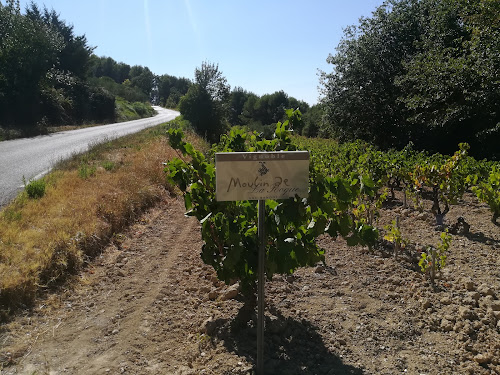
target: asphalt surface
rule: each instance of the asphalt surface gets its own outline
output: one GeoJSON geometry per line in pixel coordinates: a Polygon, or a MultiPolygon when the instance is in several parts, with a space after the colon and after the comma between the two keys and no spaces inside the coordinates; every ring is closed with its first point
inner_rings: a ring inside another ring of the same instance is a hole
{"type": "Polygon", "coordinates": [[[178,116],[179,112],[158,107],[154,107],[158,114],[153,117],[137,120],[55,133],[48,135],[0,142],[0,208],[10,202],[24,187],[23,178],[28,181],[40,178],[51,170],[55,164],[76,154],[86,151],[91,145],[133,133],[171,120],[178,116]]]}

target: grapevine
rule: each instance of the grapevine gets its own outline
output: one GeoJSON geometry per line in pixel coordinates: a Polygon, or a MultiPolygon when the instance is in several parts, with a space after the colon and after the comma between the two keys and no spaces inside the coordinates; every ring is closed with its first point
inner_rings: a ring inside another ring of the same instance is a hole
{"type": "Polygon", "coordinates": [[[495,225],[500,226],[497,220],[500,216],[500,166],[493,166],[491,171],[488,176],[487,180],[482,181],[478,183],[479,177],[477,174],[473,176],[468,176],[468,181],[473,183],[475,186],[472,187],[472,191],[475,193],[479,200],[488,204],[493,216],[492,216],[491,220],[495,225]]]}
{"type": "Polygon", "coordinates": [[[396,259],[397,259],[399,251],[403,249],[408,245],[409,241],[403,237],[399,225],[399,217],[397,220],[393,220],[390,225],[386,225],[383,229],[387,230],[387,234],[383,238],[394,244],[394,254],[396,259]]]}
{"type": "MultiPolygon", "coordinates": [[[[255,133],[250,135],[241,130],[234,129],[228,134],[221,137],[221,142],[213,147],[207,158],[184,140],[182,130],[170,129],[168,133],[171,146],[180,152],[180,157],[168,162],[165,169],[167,179],[179,187],[183,195],[187,214],[200,220],[202,236],[204,243],[201,255],[203,261],[214,268],[219,279],[229,284],[232,280],[240,280],[243,292],[253,294],[257,276],[257,203],[252,201],[219,202],[215,198],[215,177],[216,169],[213,156],[215,152],[296,150],[297,146],[292,141],[289,121],[278,122],[273,139],[268,140],[255,133]]],[[[275,273],[288,274],[303,266],[311,266],[324,261],[324,251],[316,244],[316,238],[320,235],[327,233],[334,237],[340,235],[346,238],[349,245],[372,246],[378,237],[378,231],[364,220],[357,219],[352,213],[354,203],[360,194],[373,195],[376,188],[367,178],[349,180],[336,176],[330,176],[313,156],[310,162],[309,185],[309,195],[308,199],[297,197],[278,201],[266,200],[265,211],[266,275],[269,280],[275,273]]],[[[287,112],[293,117],[295,112],[287,112]]]]}
{"type": "Polygon", "coordinates": [[[436,271],[444,268],[446,264],[447,254],[449,248],[451,244],[452,237],[447,232],[442,232],[440,236],[441,240],[436,247],[431,246],[427,246],[425,251],[421,252],[421,258],[419,262],[419,265],[423,273],[428,273],[430,278],[431,283],[434,284],[436,273],[436,271]]]}

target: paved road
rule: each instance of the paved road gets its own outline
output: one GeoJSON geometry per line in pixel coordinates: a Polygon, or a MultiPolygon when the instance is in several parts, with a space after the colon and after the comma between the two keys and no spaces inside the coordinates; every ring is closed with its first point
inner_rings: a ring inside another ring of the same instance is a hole
{"type": "Polygon", "coordinates": [[[23,187],[23,175],[26,180],[39,178],[53,168],[54,164],[75,154],[86,151],[91,144],[108,139],[116,138],[148,128],[173,119],[178,116],[179,112],[158,107],[154,107],[158,113],[155,117],[148,118],[132,121],[61,132],[50,135],[19,139],[0,142],[0,208],[12,200],[23,187]]]}

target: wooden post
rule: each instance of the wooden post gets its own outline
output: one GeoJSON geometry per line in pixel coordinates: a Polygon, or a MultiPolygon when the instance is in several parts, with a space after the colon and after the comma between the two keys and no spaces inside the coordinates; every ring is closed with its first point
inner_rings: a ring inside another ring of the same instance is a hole
{"type": "Polygon", "coordinates": [[[265,219],[265,200],[258,200],[258,241],[259,245],[258,262],[258,308],[257,331],[257,375],[264,375],[264,360],[263,356],[264,352],[264,333],[265,323],[264,319],[265,299],[264,293],[265,289],[265,225],[264,227],[265,219]]]}

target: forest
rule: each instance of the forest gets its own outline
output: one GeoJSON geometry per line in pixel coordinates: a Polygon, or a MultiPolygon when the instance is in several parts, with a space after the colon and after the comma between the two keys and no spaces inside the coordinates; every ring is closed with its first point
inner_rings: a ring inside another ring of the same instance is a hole
{"type": "Polygon", "coordinates": [[[0,128],[18,128],[27,133],[38,133],[50,125],[100,122],[116,120],[115,105],[116,98],[138,103],[147,102],[178,109],[200,134],[215,141],[232,126],[242,126],[268,136],[272,134],[276,123],[283,120],[287,108],[301,109],[302,119],[293,130],[297,134],[349,141],[361,139],[383,149],[401,149],[410,143],[417,149],[451,154],[462,141],[471,145],[470,155],[480,158],[499,159],[500,136],[500,4],[493,0],[389,0],[375,10],[372,15],[345,29],[343,37],[335,52],[326,57],[332,71],[320,71],[319,103],[312,106],[281,91],[259,96],[240,87],[231,88],[217,63],[205,61],[195,71],[193,80],[167,74],[157,75],[145,66],[132,66],[109,57],[97,57],[84,35],[74,35],[73,26],[63,21],[55,10],[40,9],[33,3],[22,14],[18,1],[10,0],[0,7],[0,128]]]}

